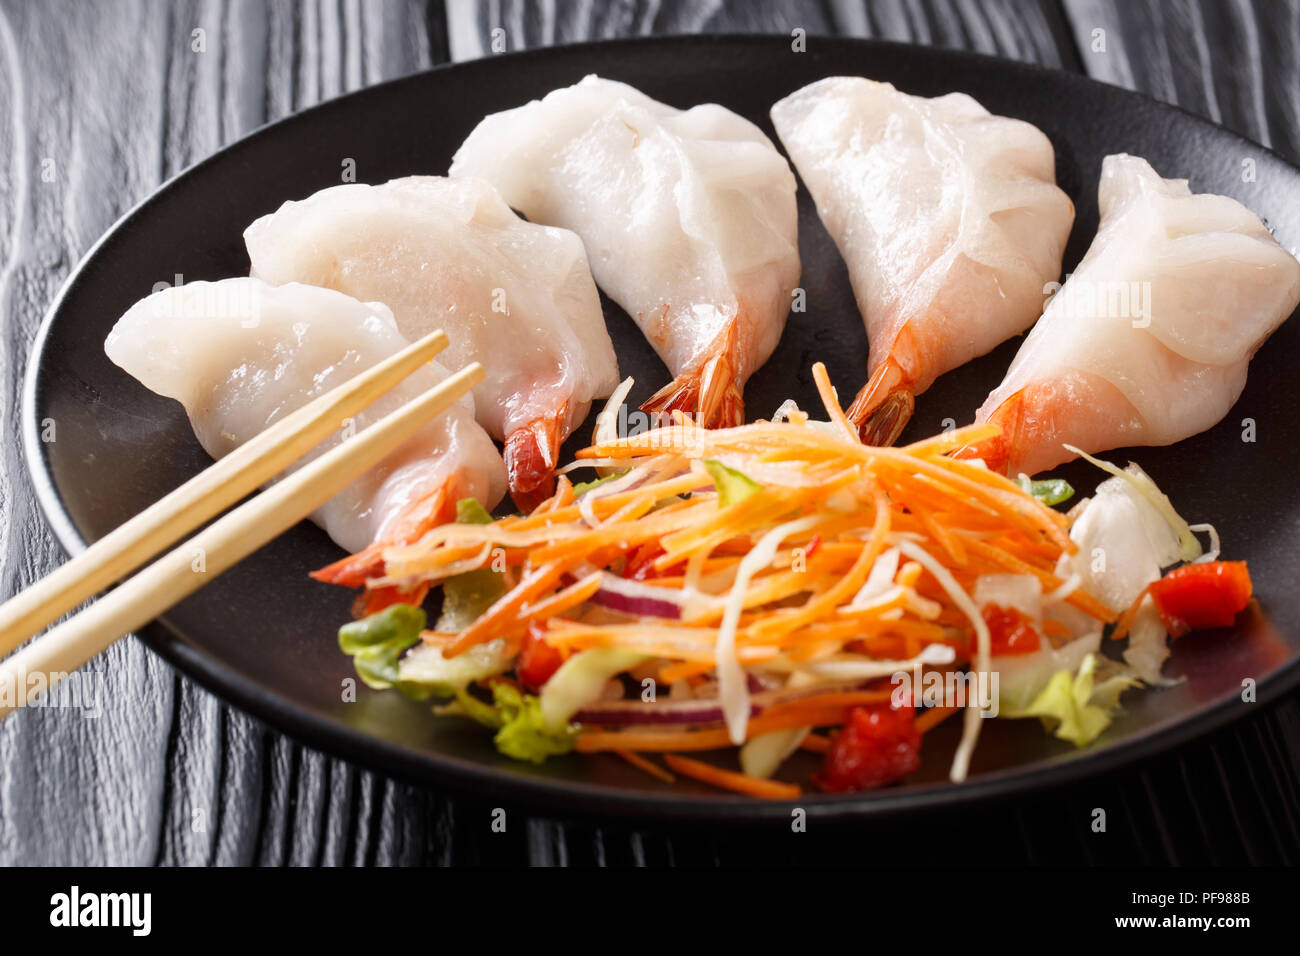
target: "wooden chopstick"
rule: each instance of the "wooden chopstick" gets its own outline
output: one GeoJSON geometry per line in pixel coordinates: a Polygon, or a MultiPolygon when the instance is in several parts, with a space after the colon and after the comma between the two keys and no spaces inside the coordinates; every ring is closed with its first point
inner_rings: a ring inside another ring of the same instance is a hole
{"type": "Polygon", "coordinates": [[[113,531],[50,574],[0,606],[0,657],[87,599],[127,575],[169,545],[250,494],[308,452],[351,418],[445,348],[449,339],[439,329],[285,417],[113,531]]]}
{"type": "Polygon", "coordinates": [[[434,416],[447,408],[485,377],[483,367],[475,361],[439,384],[224,516],[84,610],[0,662],[0,687],[25,688],[25,694],[0,695],[0,719],[37,696],[30,687],[29,675],[40,674],[46,679],[36,682],[40,691],[48,690],[122,636],[142,626],[304,518],[410,438],[434,416]],[[194,570],[194,557],[199,548],[204,558],[203,571],[194,570]]]}

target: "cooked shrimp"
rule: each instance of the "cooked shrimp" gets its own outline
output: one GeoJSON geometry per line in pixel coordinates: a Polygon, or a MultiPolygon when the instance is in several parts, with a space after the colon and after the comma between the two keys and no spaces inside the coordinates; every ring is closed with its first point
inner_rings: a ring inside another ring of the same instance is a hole
{"type": "Polygon", "coordinates": [[[1055,184],[1054,151],[1046,135],[1028,123],[991,114],[968,95],[956,93],[930,99],[903,94],[890,85],[855,76],[821,79],[778,102],[770,111],[778,134],[817,203],[819,215],[844,256],[869,339],[868,380],[847,412],[868,444],[892,444],[911,416],[915,398],[942,373],[962,365],[1030,326],[1041,310],[1046,284],[1056,279],[1073,218],[1073,204],[1055,184]]]}
{"type": "Polygon", "coordinates": [[[962,450],[963,457],[979,457],[996,470],[1013,474],[1043,471],[1074,457],[1064,443],[1093,454],[1117,447],[1170,444],[1212,427],[1225,416],[1245,386],[1248,364],[1256,349],[1300,304],[1300,261],[1280,246],[1254,213],[1228,196],[1192,193],[1186,180],[1163,179],[1141,158],[1121,154],[1105,157],[1099,186],[1100,226],[1096,237],[1076,271],[1050,302],[999,385],[979,409],[976,419],[1001,425],[1002,435],[962,450]]]}
{"type": "Polygon", "coordinates": [[[400,179],[378,186],[351,184],[328,188],[255,221],[244,234],[255,275],[275,284],[296,281],[337,289],[361,299],[383,301],[392,309],[400,330],[411,339],[441,327],[449,333],[448,364],[461,365],[477,359],[486,367],[488,377],[475,389],[477,418],[493,437],[504,441],[510,492],[525,511],[549,495],[560,443],[585,417],[593,399],[607,396],[619,381],[617,365],[581,240],[566,230],[528,223],[516,216],[487,182],[421,176],[400,179]]]}
{"type": "MultiPolygon", "coordinates": [[[[254,278],[234,278],[215,282],[196,282],[160,291],[136,303],[115,325],[104,345],[109,358],[151,390],[182,402],[201,445],[216,459],[227,454],[286,415],[407,346],[389,310],[383,304],[362,302],[331,290],[296,284],[274,287],[254,278]]],[[[355,554],[317,574],[321,579],[357,586],[374,573],[383,547],[415,541],[426,529],[453,516],[458,497],[473,496],[493,508],[505,491],[504,467],[490,437],[474,420],[474,399],[467,394],[381,463],[322,506],[311,516],[339,545],[355,554]]],[[[295,470],[366,425],[434,386],[449,373],[432,362],[411,374],[290,469],[295,470]]]]}
{"type": "Polygon", "coordinates": [[[583,237],[597,283],[635,320],[675,378],[643,406],[649,412],[688,412],[703,426],[735,425],[744,422],[743,384],[767,360],[779,341],[800,275],[797,235],[796,181],[787,163],[757,126],[719,105],[707,104],[683,111],[656,101],[625,84],[592,76],[519,108],[488,116],[476,127],[454,157],[451,176],[477,176],[494,183],[509,204],[532,220],[571,229],[583,237]]]}

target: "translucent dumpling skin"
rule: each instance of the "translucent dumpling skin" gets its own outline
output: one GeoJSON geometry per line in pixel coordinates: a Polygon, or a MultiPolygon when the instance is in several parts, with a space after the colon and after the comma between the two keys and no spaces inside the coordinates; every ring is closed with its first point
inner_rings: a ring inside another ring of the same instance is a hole
{"type": "Polygon", "coordinates": [[[496,438],[505,440],[510,491],[524,508],[547,496],[561,441],[584,419],[593,399],[609,395],[619,381],[616,361],[581,240],[571,232],[526,222],[513,213],[488,182],[416,175],[379,185],[347,184],[325,189],[255,221],[244,234],[254,276],[276,285],[296,281],[335,289],[364,301],[382,301],[391,308],[401,333],[413,340],[441,327],[450,336],[446,364],[456,368],[476,359],[484,365],[488,377],[475,391],[478,421],[496,438]]]}
{"type": "Polygon", "coordinates": [[[1098,233],[1078,268],[1054,297],[1020,349],[1005,378],[980,408],[976,419],[1001,425],[1002,436],[965,451],[1012,475],[1045,470],[1074,457],[1061,446],[1065,442],[1092,453],[1123,446],[1171,444],[1209,428],[1223,418],[1243,391],[1250,357],[1300,303],[1300,262],[1277,243],[1255,214],[1228,196],[1192,193],[1186,180],[1164,179],[1142,158],[1120,154],[1104,159],[1099,190],[1100,222],[1098,233]]]}
{"type": "Polygon", "coordinates": [[[904,94],[888,84],[857,77],[832,77],[806,86],[772,106],[771,114],[777,133],[817,204],[819,215],[844,257],[869,340],[868,381],[848,413],[870,444],[890,444],[911,415],[914,396],[929,387],[937,376],[983,354],[1030,326],[1041,311],[1046,284],[1057,279],[1074,212],[1070,198],[1055,185],[1054,151],[1045,134],[1026,122],[994,115],[966,94],[954,93],[932,99],[904,94]]]}
{"type": "Polygon", "coordinates": [[[647,404],[647,410],[687,412],[705,426],[742,423],[744,382],[772,353],[780,337],[800,275],[797,235],[796,181],[786,161],[755,125],[719,105],[707,104],[683,111],[656,101],[625,84],[589,76],[576,85],[554,91],[541,100],[484,118],[457,152],[451,168],[452,177],[473,176],[492,181],[507,202],[533,221],[565,227],[582,236],[597,283],[635,320],[676,379],[647,404]]]}
{"type": "MultiPolygon", "coordinates": [[[[119,319],[104,343],[108,358],[151,390],[181,402],[201,444],[215,458],[222,457],[295,410],[407,346],[386,306],[363,302],[330,290],[295,284],[274,287],[254,278],[234,278],[215,282],[195,282],[157,292],[138,302],[119,319]]],[[[374,543],[401,542],[452,516],[457,499],[473,495],[490,508],[505,492],[504,466],[491,439],[474,419],[473,397],[466,395],[426,426],[412,439],[320,508],[312,517],[342,548],[361,553],[374,543]]],[[[294,470],[441,381],[449,373],[432,362],[413,373],[289,470],[294,470]]]]}

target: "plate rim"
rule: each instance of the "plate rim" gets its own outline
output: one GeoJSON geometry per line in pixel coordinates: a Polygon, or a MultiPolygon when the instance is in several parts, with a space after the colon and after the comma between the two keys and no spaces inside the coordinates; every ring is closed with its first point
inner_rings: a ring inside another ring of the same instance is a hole
{"type": "MultiPolygon", "coordinates": [[[[355,729],[277,693],[189,643],[180,632],[159,619],[135,634],[148,649],[215,696],[307,746],[405,781],[442,786],[456,792],[499,795],[529,806],[602,817],[740,824],[789,819],[795,806],[821,821],[842,822],[956,808],[1052,788],[1127,766],[1142,758],[1167,751],[1248,715],[1228,697],[1173,722],[1155,724],[1112,744],[1022,766],[990,771],[959,784],[944,781],[845,795],[808,794],[806,799],[768,802],[727,795],[622,790],[608,786],[512,774],[459,757],[419,750],[355,729]]],[[[71,557],[89,546],[65,507],[43,455],[36,412],[42,359],[65,299],[103,247],[136,222],[163,193],[281,126],[342,108],[368,96],[385,96],[404,84],[417,85],[444,73],[498,68],[484,64],[579,56],[592,49],[686,46],[756,46],[789,40],[781,33],[713,33],[617,38],[548,46],[444,63],[336,96],[259,126],[169,177],[119,216],[77,261],[54,295],[34,335],[24,370],[20,404],[22,455],[36,503],[60,547],[71,557]]],[[[1054,80],[1140,101],[1251,145],[1300,176],[1300,168],[1274,150],[1180,106],[1072,71],[971,51],[856,37],[814,36],[816,44],[892,52],[992,69],[1054,75],[1054,80]]],[[[1255,700],[1265,705],[1300,683],[1300,656],[1258,682],[1255,700]]]]}

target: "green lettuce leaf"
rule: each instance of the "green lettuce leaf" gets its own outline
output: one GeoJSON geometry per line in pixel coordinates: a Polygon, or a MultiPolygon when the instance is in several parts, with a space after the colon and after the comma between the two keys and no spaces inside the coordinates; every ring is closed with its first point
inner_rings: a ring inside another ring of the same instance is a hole
{"type": "Polygon", "coordinates": [[[726,508],[741,501],[759,491],[762,486],[737,470],[729,468],[716,460],[704,460],[703,465],[713,482],[718,495],[719,507],[726,508]]]}
{"type": "Polygon", "coordinates": [[[426,614],[422,609],[406,604],[396,604],[360,620],[349,623],[340,628],[338,635],[339,645],[343,652],[351,656],[358,674],[368,686],[379,689],[392,687],[400,683],[399,660],[405,651],[420,640],[420,633],[426,622],[426,614]]]}
{"type": "Polygon", "coordinates": [[[617,479],[627,474],[627,470],[620,470],[599,478],[584,482],[579,482],[573,486],[573,491],[575,498],[598,486],[617,479]]]}
{"type": "Polygon", "coordinates": [[[538,697],[522,693],[513,686],[504,682],[499,682],[493,685],[494,700],[501,719],[501,726],[494,738],[494,742],[499,752],[514,759],[541,764],[549,756],[567,753],[575,744],[577,729],[567,724],[559,729],[548,729],[543,726],[541,703],[538,697]]]}
{"type": "Polygon", "coordinates": [[[553,674],[542,689],[540,714],[544,719],[544,727],[553,732],[558,732],[564,728],[575,713],[597,700],[610,680],[619,673],[635,667],[647,659],[645,655],[630,650],[617,648],[596,648],[572,654],[553,674]]]}
{"type": "Polygon", "coordinates": [[[443,708],[435,708],[436,714],[465,716],[497,732],[493,739],[500,753],[517,760],[541,763],[549,756],[563,754],[572,749],[578,728],[566,724],[557,730],[548,730],[543,725],[540,700],[536,696],[524,694],[512,685],[503,681],[494,684],[492,688],[494,703],[490,704],[476,697],[465,688],[457,689],[455,702],[443,708]]]}
{"type": "Polygon", "coordinates": [[[493,520],[491,515],[475,497],[470,497],[458,500],[456,508],[456,523],[467,524],[491,524],[493,520]]]}
{"type": "Polygon", "coordinates": [[[1071,485],[1063,479],[1030,480],[1026,478],[1020,481],[1021,488],[1045,505],[1052,506],[1065,502],[1074,496],[1075,492],[1071,485]]]}
{"type": "Polygon", "coordinates": [[[1028,706],[1018,711],[1004,712],[1002,716],[1014,718],[1039,717],[1056,736],[1082,747],[1094,741],[1112,721],[1114,711],[1118,708],[1120,694],[1131,687],[1138,686],[1140,682],[1125,675],[1114,676],[1099,684],[1095,684],[1096,655],[1088,654],[1082,662],[1076,675],[1067,670],[1058,671],[1041,692],[1028,706]]]}
{"type": "Polygon", "coordinates": [[[497,601],[507,591],[502,574],[489,568],[480,568],[449,578],[443,582],[443,603],[440,615],[434,629],[444,633],[457,633],[466,629],[497,601]]]}
{"type": "Polygon", "coordinates": [[[512,659],[508,652],[505,639],[500,638],[473,647],[450,659],[443,657],[442,648],[421,643],[398,661],[399,685],[423,688],[423,696],[451,697],[470,684],[504,672],[509,669],[512,659]]]}

